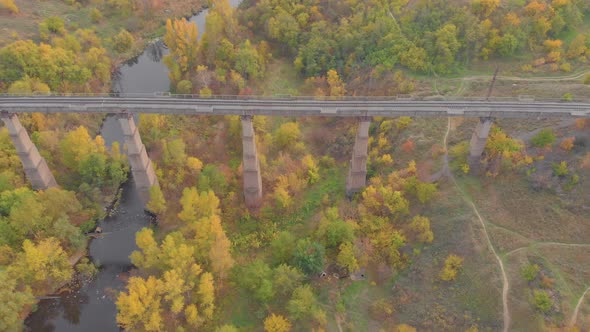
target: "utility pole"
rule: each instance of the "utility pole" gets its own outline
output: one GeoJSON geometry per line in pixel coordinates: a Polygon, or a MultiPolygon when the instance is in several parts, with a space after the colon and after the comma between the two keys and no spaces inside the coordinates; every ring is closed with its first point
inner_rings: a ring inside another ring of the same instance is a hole
{"type": "Polygon", "coordinates": [[[490,84],[486,98],[486,101],[489,101],[489,99],[492,93],[492,91],[496,81],[497,75],[499,71],[499,67],[497,64],[495,70],[491,83],[490,84]]]}

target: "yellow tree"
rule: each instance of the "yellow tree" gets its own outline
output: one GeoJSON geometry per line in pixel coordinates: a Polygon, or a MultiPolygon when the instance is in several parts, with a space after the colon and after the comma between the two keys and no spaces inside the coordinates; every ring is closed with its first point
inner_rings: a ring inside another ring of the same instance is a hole
{"type": "Polygon", "coordinates": [[[430,227],[430,220],[426,217],[421,216],[417,214],[412,220],[409,226],[411,230],[415,235],[418,241],[425,243],[431,243],[434,237],[433,233],[430,227]]]}
{"type": "Polygon", "coordinates": [[[211,219],[211,232],[213,239],[209,253],[209,257],[211,262],[211,267],[214,273],[219,276],[219,278],[223,280],[229,270],[233,266],[234,262],[230,252],[231,248],[231,242],[227,237],[221,225],[221,221],[219,217],[216,216],[211,219]]]}
{"type": "Polygon", "coordinates": [[[11,12],[15,14],[17,14],[19,13],[19,9],[14,2],[14,0],[0,0],[0,7],[2,7],[6,8],[11,12]]]}
{"type": "Polygon", "coordinates": [[[214,286],[213,275],[208,272],[204,272],[201,277],[198,290],[198,293],[202,307],[201,311],[202,311],[205,318],[210,319],[213,317],[213,313],[215,308],[214,299],[215,301],[215,290],[214,286]]]}
{"type": "Polygon", "coordinates": [[[160,250],[156,241],[153,236],[153,230],[148,228],[144,228],[136,233],[136,245],[142,251],[134,251],[130,256],[131,262],[136,266],[140,268],[148,268],[156,266],[159,256],[160,250]]]}
{"type": "Polygon", "coordinates": [[[6,271],[0,271],[0,292],[0,330],[5,331],[19,331],[22,327],[22,322],[20,318],[24,308],[35,303],[35,299],[28,287],[22,290],[17,287],[16,279],[12,278],[6,271]]]}
{"type": "Polygon", "coordinates": [[[79,163],[91,154],[101,151],[104,151],[104,140],[98,136],[94,141],[90,136],[86,128],[82,126],[80,126],[73,131],[70,131],[60,143],[60,146],[63,158],[63,162],[69,169],[78,169],[79,163]]]}
{"type": "Polygon", "coordinates": [[[450,281],[455,279],[458,273],[462,266],[463,262],[463,258],[453,254],[451,254],[446,258],[444,267],[441,271],[439,276],[441,280],[446,281],[450,281]]]}
{"type": "Polygon", "coordinates": [[[155,185],[150,188],[149,192],[150,196],[150,200],[145,207],[151,212],[157,215],[161,215],[164,214],[167,208],[166,201],[162,192],[159,185],[155,185]]]}
{"type": "Polygon", "coordinates": [[[161,312],[160,296],[162,288],[162,282],[151,275],[147,280],[139,277],[130,277],[128,284],[128,293],[124,292],[120,293],[116,303],[118,308],[117,321],[124,329],[129,330],[161,331],[163,326],[161,312]]]}
{"type": "Polygon", "coordinates": [[[345,85],[340,78],[336,70],[331,69],[327,73],[327,81],[329,86],[330,92],[330,96],[338,97],[340,96],[344,96],[346,93],[345,85]]]}
{"type": "Polygon", "coordinates": [[[291,330],[291,323],[287,319],[280,315],[277,315],[273,313],[264,320],[264,328],[265,332],[287,332],[291,330]]]}
{"type": "Polygon", "coordinates": [[[340,266],[345,268],[351,273],[358,270],[359,266],[356,258],[354,252],[354,245],[350,242],[344,242],[339,247],[340,251],[337,257],[337,264],[340,266]]]}
{"type": "Polygon", "coordinates": [[[8,272],[15,278],[21,280],[27,285],[31,286],[34,294],[40,295],[52,290],[67,281],[72,277],[73,271],[66,254],[59,244],[58,240],[50,237],[41,241],[37,245],[29,240],[23,241],[23,252],[18,254],[14,264],[9,267],[8,272]]]}
{"type": "Polygon", "coordinates": [[[166,23],[166,33],[164,37],[164,41],[171,53],[165,57],[164,62],[171,69],[178,69],[181,77],[171,77],[175,83],[182,78],[187,78],[196,66],[199,45],[198,38],[198,30],[195,23],[186,21],[183,17],[180,21],[176,19],[172,22],[169,18],[166,23]]]}

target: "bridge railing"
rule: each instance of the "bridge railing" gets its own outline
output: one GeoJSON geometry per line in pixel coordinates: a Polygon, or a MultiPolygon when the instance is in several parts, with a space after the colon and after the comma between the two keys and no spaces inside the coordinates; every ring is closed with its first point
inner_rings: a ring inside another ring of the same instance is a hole
{"type": "Polygon", "coordinates": [[[581,98],[579,97],[568,100],[557,98],[540,97],[527,95],[504,97],[491,97],[487,99],[483,97],[466,97],[434,95],[424,96],[407,95],[385,96],[344,96],[340,97],[324,96],[310,96],[280,95],[265,96],[255,95],[220,95],[202,96],[198,94],[174,94],[167,92],[143,93],[53,93],[15,94],[17,93],[1,93],[0,98],[24,98],[71,97],[108,98],[159,98],[213,100],[244,101],[252,100],[287,101],[337,101],[365,102],[419,101],[429,102],[444,101],[450,102],[455,101],[459,102],[463,101],[478,102],[521,102],[525,103],[538,102],[547,102],[564,103],[573,102],[590,103],[590,97],[581,98]]]}

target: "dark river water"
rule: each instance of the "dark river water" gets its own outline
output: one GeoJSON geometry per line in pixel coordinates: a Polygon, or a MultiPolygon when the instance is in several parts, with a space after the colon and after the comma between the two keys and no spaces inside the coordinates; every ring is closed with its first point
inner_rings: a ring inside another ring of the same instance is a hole
{"type": "MultiPolygon", "coordinates": [[[[94,331],[99,332],[120,331],[116,321],[116,293],[124,288],[128,272],[133,267],[128,256],[136,249],[135,241],[135,233],[150,224],[150,217],[144,212],[143,205],[135,188],[132,176],[123,186],[120,203],[112,215],[97,224],[103,229],[103,236],[91,241],[89,247],[89,257],[100,269],[98,274],[91,280],[76,286],[70,286],[55,298],[41,300],[38,305],[38,309],[25,320],[26,331],[94,331]]],[[[161,61],[167,50],[161,41],[149,45],[143,53],[120,67],[113,80],[113,91],[127,93],[151,93],[169,91],[168,69],[161,61]]],[[[117,140],[123,147],[124,137],[116,118],[108,116],[100,129],[106,145],[110,147],[117,140]]],[[[205,10],[189,19],[198,26],[200,34],[204,31],[206,17],[208,10],[205,10]]],[[[230,4],[235,7],[239,4],[239,0],[230,0],[230,4]]]]}

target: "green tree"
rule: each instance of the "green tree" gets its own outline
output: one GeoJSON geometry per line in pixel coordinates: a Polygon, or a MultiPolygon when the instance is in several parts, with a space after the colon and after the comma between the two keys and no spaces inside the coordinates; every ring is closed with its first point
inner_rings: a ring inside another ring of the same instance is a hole
{"type": "Polygon", "coordinates": [[[297,47],[298,39],[301,32],[301,29],[296,19],[289,13],[281,8],[280,8],[275,16],[269,18],[267,26],[268,31],[268,35],[272,38],[281,42],[287,45],[291,48],[297,47]]]}
{"type": "Polygon", "coordinates": [[[296,239],[290,232],[286,231],[282,231],[272,240],[270,245],[271,249],[270,251],[272,256],[273,262],[276,264],[286,263],[290,262],[293,256],[295,250],[296,244],[296,239]]]}
{"type": "Polygon", "coordinates": [[[261,260],[259,258],[253,262],[238,269],[235,274],[234,277],[240,286],[250,291],[257,300],[267,303],[274,297],[275,293],[273,282],[273,271],[268,265],[261,260]]]}
{"type": "Polygon", "coordinates": [[[211,190],[221,196],[225,195],[227,188],[227,182],[224,174],[220,171],[218,167],[212,164],[207,164],[201,171],[199,175],[198,182],[198,187],[200,191],[207,191],[211,190]]]}
{"type": "Polygon", "coordinates": [[[297,287],[294,291],[291,298],[287,304],[287,310],[290,316],[294,320],[307,320],[316,319],[322,315],[322,311],[319,307],[317,300],[310,285],[305,285],[297,287]]]}
{"type": "Polygon", "coordinates": [[[327,248],[334,248],[345,242],[352,242],[354,239],[354,227],[352,223],[346,222],[339,218],[337,208],[329,208],[323,215],[320,221],[317,233],[318,237],[321,239],[327,248]]]}
{"type": "Polygon", "coordinates": [[[128,52],[131,48],[133,46],[134,40],[133,36],[126,30],[122,29],[118,34],[113,37],[113,47],[116,52],[121,54],[124,53],[128,52]]]}
{"type": "Polygon", "coordinates": [[[260,63],[259,62],[259,55],[257,50],[248,39],[241,46],[235,56],[235,62],[234,67],[236,71],[246,78],[257,78],[262,76],[260,63]]]}
{"type": "Polygon", "coordinates": [[[294,254],[294,265],[300,269],[305,273],[309,275],[317,273],[323,270],[324,262],[324,258],[325,250],[323,246],[319,243],[313,242],[308,238],[304,239],[297,240],[297,245],[294,254]]]}
{"type": "Polygon", "coordinates": [[[286,264],[282,264],[274,269],[273,274],[274,275],[273,280],[274,288],[278,294],[284,296],[291,293],[301,282],[305,276],[296,268],[290,266],[286,264]]]}
{"type": "Polygon", "coordinates": [[[434,48],[435,60],[434,62],[436,70],[442,73],[448,73],[450,70],[450,66],[454,64],[456,55],[461,46],[461,44],[457,38],[458,32],[457,27],[453,24],[450,23],[443,26],[434,33],[434,48]]]}

